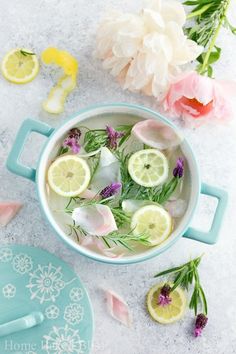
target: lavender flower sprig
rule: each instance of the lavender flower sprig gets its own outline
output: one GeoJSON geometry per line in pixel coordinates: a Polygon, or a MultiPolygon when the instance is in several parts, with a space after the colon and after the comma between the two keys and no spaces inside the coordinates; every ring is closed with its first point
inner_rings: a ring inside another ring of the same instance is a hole
{"type": "Polygon", "coordinates": [[[202,331],[205,327],[208,321],[208,319],[205,314],[201,313],[202,314],[198,314],[196,318],[194,332],[194,336],[197,337],[201,335],[202,333],[202,331]]]}
{"type": "Polygon", "coordinates": [[[79,143],[79,140],[81,136],[81,130],[77,128],[74,128],[70,130],[68,136],[64,139],[59,155],[66,153],[66,152],[71,151],[75,154],[79,153],[81,147],[79,143]]]}
{"type": "Polygon", "coordinates": [[[118,193],[121,189],[122,188],[122,184],[119,182],[114,182],[112,183],[103,189],[100,193],[100,194],[102,197],[103,198],[107,198],[113,196],[118,193]]]}
{"type": "Polygon", "coordinates": [[[171,288],[169,284],[164,284],[164,286],[162,288],[158,298],[158,305],[165,307],[165,306],[169,305],[172,301],[171,297],[170,296],[171,288]]]}
{"type": "Polygon", "coordinates": [[[118,145],[118,140],[123,137],[125,133],[124,132],[120,132],[116,131],[113,127],[109,126],[106,126],[106,131],[108,140],[107,141],[107,146],[111,149],[116,149],[118,145]]]}

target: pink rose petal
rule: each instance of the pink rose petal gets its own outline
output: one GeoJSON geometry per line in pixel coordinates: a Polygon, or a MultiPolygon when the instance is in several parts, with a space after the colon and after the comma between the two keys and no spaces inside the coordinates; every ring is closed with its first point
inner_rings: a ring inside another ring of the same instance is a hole
{"type": "Polygon", "coordinates": [[[182,217],[185,213],[187,209],[187,203],[185,200],[181,199],[176,199],[178,200],[171,200],[167,201],[164,205],[165,209],[168,211],[173,218],[178,218],[182,217]]]}
{"type": "Polygon", "coordinates": [[[130,327],[132,323],[132,318],[127,304],[119,295],[114,292],[110,290],[107,290],[106,292],[107,308],[110,315],[115,319],[123,324],[128,327],[130,327]]]}
{"type": "Polygon", "coordinates": [[[94,250],[94,248],[95,248],[102,253],[101,254],[109,258],[120,258],[124,255],[122,254],[117,254],[115,251],[116,247],[108,248],[107,247],[101,239],[94,236],[87,235],[87,236],[82,237],[82,234],[81,237],[80,245],[88,248],[94,250]]]}
{"type": "Polygon", "coordinates": [[[103,236],[108,234],[118,229],[113,215],[110,208],[108,206],[100,204],[95,205],[84,206],[73,209],[72,218],[76,223],[78,225],[87,233],[91,235],[98,236],[103,236]]]}
{"type": "Polygon", "coordinates": [[[6,226],[15,216],[21,208],[23,205],[23,204],[19,202],[10,201],[8,202],[0,202],[0,225],[2,226],[6,226]]]}
{"type": "Polygon", "coordinates": [[[151,119],[147,119],[149,120],[144,120],[137,123],[133,126],[132,132],[136,137],[138,139],[145,144],[151,147],[156,148],[161,150],[176,146],[180,144],[183,138],[175,132],[173,128],[161,122],[151,119]]]}

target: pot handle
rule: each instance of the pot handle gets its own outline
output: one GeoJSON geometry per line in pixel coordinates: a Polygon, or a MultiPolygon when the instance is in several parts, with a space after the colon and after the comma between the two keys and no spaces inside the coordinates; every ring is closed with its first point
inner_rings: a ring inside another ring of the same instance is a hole
{"type": "Polygon", "coordinates": [[[21,155],[27,138],[31,132],[35,132],[48,137],[49,137],[55,129],[48,125],[39,121],[31,119],[26,119],[21,126],[18,132],[11,150],[6,163],[8,170],[15,174],[19,175],[28,179],[35,181],[36,170],[30,167],[23,164],[19,161],[21,155]]]}
{"type": "Polygon", "coordinates": [[[190,227],[183,236],[194,240],[209,244],[215,244],[218,240],[220,228],[222,223],[225,212],[227,205],[228,200],[228,196],[227,192],[219,188],[214,187],[204,183],[202,183],[201,188],[201,193],[218,199],[218,203],[215,212],[211,227],[208,232],[201,231],[190,227]]]}

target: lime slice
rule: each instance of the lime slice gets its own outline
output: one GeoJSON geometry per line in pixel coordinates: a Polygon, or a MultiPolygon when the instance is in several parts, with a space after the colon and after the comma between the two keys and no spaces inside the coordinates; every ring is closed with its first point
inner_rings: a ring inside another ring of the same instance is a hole
{"type": "MultiPolygon", "coordinates": [[[[182,288],[178,287],[170,293],[171,302],[167,305],[163,306],[158,304],[158,301],[161,289],[165,283],[161,283],[152,287],[149,291],[147,295],[147,308],[149,313],[154,320],[160,323],[165,324],[169,324],[174,322],[182,318],[184,314],[186,309],[187,299],[184,291],[182,288]]],[[[168,285],[173,286],[173,283],[168,285]]]]}
{"type": "Polygon", "coordinates": [[[160,206],[156,205],[146,205],[135,212],[131,220],[131,227],[135,235],[145,234],[150,235],[148,239],[152,246],[158,245],[164,241],[170,234],[172,230],[172,220],[170,215],[165,209],[160,206]]]}
{"type": "Polygon", "coordinates": [[[130,158],[128,164],[128,170],[131,177],[136,183],[142,186],[149,187],[153,187],[159,185],[167,179],[168,175],[168,163],[167,159],[163,153],[155,149],[145,149],[134,153],[130,158]]]}
{"type": "Polygon", "coordinates": [[[48,170],[48,181],[51,188],[58,194],[65,197],[71,197],[76,196],[83,192],[87,187],[90,181],[90,170],[87,162],[83,159],[74,155],[66,155],[58,158],[52,163],[48,170]]]}
{"type": "Polygon", "coordinates": [[[23,49],[14,49],[7,53],[3,59],[1,66],[2,73],[5,78],[11,82],[21,84],[27,83],[33,80],[36,76],[39,70],[39,63],[37,58],[35,54],[31,50],[23,49]]]}

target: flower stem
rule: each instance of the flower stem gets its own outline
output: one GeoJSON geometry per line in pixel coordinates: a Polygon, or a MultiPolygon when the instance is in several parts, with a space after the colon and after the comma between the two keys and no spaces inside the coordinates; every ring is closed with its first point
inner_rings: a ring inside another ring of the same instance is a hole
{"type": "Polygon", "coordinates": [[[223,3],[224,10],[220,19],[214,35],[210,43],[207,51],[205,55],[203,63],[199,72],[199,74],[203,74],[205,71],[208,64],[209,59],[212,51],[214,47],[222,25],[226,17],[226,15],[230,2],[230,0],[225,0],[224,5],[223,3]]]}
{"type": "Polygon", "coordinates": [[[194,17],[198,16],[202,14],[209,9],[212,5],[213,4],[207,4],[200,9],[196,11],[192,12],[187,15],[187,19],[190,19],[194,17]]]}

